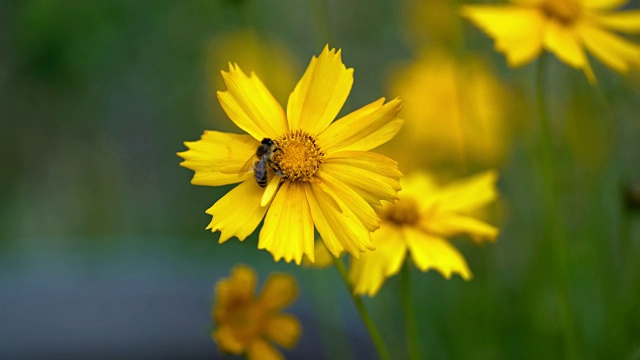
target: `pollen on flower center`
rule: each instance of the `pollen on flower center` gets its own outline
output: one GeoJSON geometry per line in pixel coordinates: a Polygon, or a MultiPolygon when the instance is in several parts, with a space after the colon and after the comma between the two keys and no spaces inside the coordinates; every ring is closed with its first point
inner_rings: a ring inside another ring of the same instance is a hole
{"type": "Polygon", "coordinates": [[[380,216],[384,222],[385,220],[398,226],[407,225],[414,225],[419,221],[420,217],[419,209],[416,203],[409,199],[403,199],[391,206],[384,208],[380,216]]]}
{"type": "Polygon", "coordinates": [[[550,18],[555,19],[566,25],[572,23],[581,16],[582,12],[581,4],[577,1],[573,0],[546,0],[542,5],[542,10],[546,16],[550,18]]]}
{"type": "Polygon", "coordinates": [[[321,166],[323,162],[324,154],[318,146],[316,137],[302,130],[292,130],[273,140],[277,148],[273,152],[272,160],[277,166],[282,173],[284,178],[293,181],[309,181],[321,166]]]}

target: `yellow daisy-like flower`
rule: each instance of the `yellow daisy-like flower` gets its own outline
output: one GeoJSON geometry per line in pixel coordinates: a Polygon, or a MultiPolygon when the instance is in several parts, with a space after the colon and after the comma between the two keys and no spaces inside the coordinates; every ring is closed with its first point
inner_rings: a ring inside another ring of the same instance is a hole
{"type": "Polygon", "coordinates": [[[512,119],[507,120],[507,105],[509,101],[509,94],[487,65],[478,59],[470,58],[463,62],[456,60],[455,56],[443,50],[432,49],[422,52],[415,60],[393,72],[389,91],[400,96],[403,100],[402,116],[405,123],[395,142],[404,144],[403,148],[392,143],[385,145],[385,153],[390,155],[400,163],[412,166],[428,165],[430,169],[464,168],[470,164],[479,165],[485,168],[499,165],[506,156],[510,145],[512,119]],[[428,149],[428,151],[415,151],[416,148],[428,149]]]}
{"type": "Polygon", "coordinates": [[[357,258],[362,251],[375,249],[369,234],[378,228],[380,221],[371,205],[381,205],[381,200],[392,201],[396,199],[401,175],[394,160],[368,151],[390,140],[400,129],[402,122],[397,116],[402,104],[397,98],[388,102],[381,98],[333,122],[350,92],[353,81],[353,69],[347,69],[341,61],[341,51],[329,50],[328,45],[318,58],[313,57],[306,71],[289,97],[286,113],[254,73],[249,77],[235,64],[231,64],[228,72],[221,72],[228,91],[218,92],[220,104],[232,121],[249,135],[206,131],[199,141],[185,143],[189,150],[177,154],[185,159],[181,165],[195,171],[192,184],[216,186],[242,182],[206,211],[213,217],[207,229],[221,231],[220,244],[235,236],[242,241],[255,230],[264,217],[264,223],[259,235],[258,248],[270,251],[276,261],[283,259],[300,263],[304,254],[314,262],[314,226],[328,248],[335,257],[345,250],[357,258]]]}
{"type": "Polygon", "coordinates": [[[423,173],[417,173],[402,179],[403,188],[399,195],[401,199],[395,204],[385,204],[378,212],[382,220],[381,228],[372,235],[376,251],[364,253],[358,260],[352,260],[349,275],[350,280],[354,285],[356,294],[367,294],[372,297],[378,292],[385,279],[398,273],[402,266],[407,252],[410,252],[414,264],[422,271],[435,269],[448,279],[453,273],[457,273],[467,281],[472,275],[464,258],[446,238],[458,234],[469,234],[477,243],[486,240],[494,240],[498,234],[498,229],[469,215],[469,213],[495,200],[497,196],[495,185],[497,174],[493,171],[488,171],[439,187],[431,177],[423,173]]]}
{"type": "Polygon", "coordinates": [[[269,340],[287,349],[293,348],[301,335],[301,323],[292,315],[280,313],[280,311],[290,305],[299,296],[295,280],[292,276],[284,274],[273,274],[269,276],[259,297],[255,297],[254,293],[257,280],[255,272],[247,266],[239,265],[232,270],[231,277],[221,280],[216,284],[215,293],[215,303],[211,314],[217,328],[212,332],[212,338],[216,343],[221,351],[238,355],[247,353],[248,359],[283,359],[282,354],[271,344],[269,340]]]}
{"type": "Polygon", "coordinates": [[[462,15],[468,18],[495,40],[495,48],[505,54],[509,65],[515,67],[529,62],[538,57],[543,48],[555,54],[560,60],[577,69],[582,69],[591,83],[595,83],[595,77],[584,51],[585,48],[598,59],[612,69],[620,73],[626,73],[631,66],[640,66],[640,46],[626,40],[613,32],[634,33],[640,32],[640,11],[612,12],[629,2],[624,0],[512,0],[513,5],[492,5],[462,6],[462,15]]]}

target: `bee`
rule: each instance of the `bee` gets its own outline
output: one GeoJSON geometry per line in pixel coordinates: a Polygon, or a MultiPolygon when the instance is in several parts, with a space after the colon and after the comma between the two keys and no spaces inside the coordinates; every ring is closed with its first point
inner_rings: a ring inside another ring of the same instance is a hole
{"type": "Polygon", "coordinates": [[[264,138],[261,142],[256,151],[256,156],[258,160],[254,162],[253,166],[254,174],[256,181],[260,187],[266,187],[268,180],[268,170],[267,165],[277,174],[284,177],[284,175],[278,164],[272,160],[273,154],[280,149],[276,147],[272,139],[268,138],[264,138]]]}

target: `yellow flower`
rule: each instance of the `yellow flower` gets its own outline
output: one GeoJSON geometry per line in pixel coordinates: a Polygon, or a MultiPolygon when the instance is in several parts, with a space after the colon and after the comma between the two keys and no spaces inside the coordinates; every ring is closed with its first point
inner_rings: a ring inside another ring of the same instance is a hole
{"type": "Polygon", "coordinates": [[[286,114],[256,75],[246,76],[236,64],[230,64],[229,72],[221,72],[228,91],[218,93],[218,99],[230,119],[249,135],[206,131],[199,141],[185,143],[189,150],[177,154],[185,159],[180,165],[196,171],[191,183],[198,185],[217,186],[242,182],[206,211],[213,217],[207,229],[221,231],[220,244],[235,236],[242,241],[252,233],[264,217],[264,223],[259,235],[258,248],[270,251],[276,261],[283,259],[300,263],[304,254],[314,262],[314,226],[329,250],[335,257],[345,250],[357,258],[360,252],[374,249],[369,233],[378,228],[380,221],[372,206],[381,204],[380,200],[395,201],[401,176],[396,162],[384,156],[368,151],[390,140],[398,131],[403,121],[396,117],[402,105],[398,98],[387,102],[381,98],[333,122],[350,92],[353,81],[353,69],[347,69],[341,61],[341,51],[329,50],[328,45],[318,58],[313,57],[306,71],[289,97],[286,114]],[[261,169],[266,171],[270,178],[264,188],[259,185],[260,173],[252,171],[257,160],[256,153],[263,140],[269,145],[268,138],[274,142],[267,147],[261,169]]]}
{"type": "Polygon", "coordinates": [[[216,326],[211,338],[216,342],[220,350],[238,355],[247,353],[249,359],[283,359],[282,355],[268,340],[272,341],[285,348],[290,349],[294,347],[301,333],[301,323],[292,315],[280,313],[280,311],[290,305],[298,296],[297,286],[294,278],[286,274],[271,274],[267,280],[259,297],[255,297],[256,273],[247,266],[239,265],[232,270],[231,277],[221,280],[216,284],[215,295],[215,303],[211,314],[216,326]]]}
{"type": "Polygon", "coordinates": [[[463,62],[456,60],[454,56],[443,50],[430,50],[422,53],[417,59],[393,72],[390,92],[399,95],[403,100],[402,118],[406,121],[395,142],[385,145],[383,153],[392,155],[400,164],[415,166],[427,164],[430,169],[449,167],[466,168],[469,164],[478,165],[484,168],[497,166],[504,160],[510,145],[511,130],[507,122],[507,107],[509,95],[500,82],[483,62],[477,59],[468,59],[463,62]]]}
{"type": "Polygon", "coordinates": [[[352,260],[349,275],[350,280],[354,285],[356,294],[367,294],[372,297],[378,292],[385,279],[398,273],[404,261],[407,252],[410,252],[414,264],[423,272],[433,268],[449,279],[453,273],[458,273],[464,280],[469,280],[472,275],[464,258],[446,238],[458,234],[469,234],[475,241],[494,240],[498,233],[498,229],[469,215],[469,213],[495,200],[497,196],[495,185],[497,174],[493,171],[488,171],[439,187],[432,178],[421,172],[402,178],[403,190],[399,193],[400,199],[396,204],[387,204],[378,211],[382,221],[381,228],[372,235],[376,251],[365,253],[357,260],[352,260]]]}
{"type": "Polygon", "coordinates": [[[615,34],[612,30],[627,33],[640,33],[640,11],[630,11],[617,13],[612,11],[629,2],[624,0],[512,0],[513,5],[462,6],[462,15],[468,18],[495,40],[495,49],[505,53],[509,65],[515,67],[529,62],[538,57],[543,48],[555,54],[560,60],[577,69],[582,69],[591,83],[595,83],[595,77],[584,51],[585,48],[594,56],[606,65],[619,73],[626,73],[631,65],[640,66],[640,47],[615,34]]]}

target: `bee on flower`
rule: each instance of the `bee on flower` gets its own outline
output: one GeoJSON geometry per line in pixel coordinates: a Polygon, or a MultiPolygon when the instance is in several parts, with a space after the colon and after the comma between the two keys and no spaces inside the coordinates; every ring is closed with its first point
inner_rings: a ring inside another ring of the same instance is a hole
{"type": "Polygon", "coordinates": [[[230,277],[219,281],[216,285],[215,292],[215,302],[211,315],[216,327],[211,336],[221,351],[237,355],[246,354],[249,360],[272,359],[283,359],[282,354],[270,343],[273,342],[287,349],[291,349],[296,345],[301,333],[301,325],[297,318],[288,314],[280,313],[280,311],[290,305],[298,296],[297,286],[294,278],[286,274],[271,274],[267,280],[259,297],[254,295],[257,279],[256,273],[248,266],[238,265],[232,271],[230,277]]]}
{"type": "Polygon", "coordinates": [[[304,254],[314,262],[314,228],[318,231],[329,251],[337,257],[345,250],[356,258],[363,252],[375,249],[369,234],[379,227],[380,221],[372,206],[396,200],[401,175],[394,160],[369,151],[393,138],[403,123],[398,117],[402,102],[397,99],[386,102],[381,98],[335,121],[350,92],[353,82],[353,69],[347,69],[341,59],[341,52],[326,46],[318,58],[313,57],[306,71],[290,95],[285,112],[256,75],[247,76],[237,64],[229,64],[229,70],[221,73],[228,91],[218,91],[218,99],[223,109],[232,121],[247,134],[235,134],[206,130],[199,141],[184,143],[190,149],[177,154],[185,160],[180,165],[195,171],[192,183],[198,185],[217,186],[240,183],[206,211],[213,217],[207,229],[221,232],[219,242],[223,243],[234,236],[243,241],[265,219],[259,235],[258,248],[268,250],[276,260],[301,262],[304,254]]]}
{"type": "Polygon", "coordinates": [[[594,84],[596,79],[585,52],[585,49],[608,67],[625,75],[631,66],[640,67],[640,47],[615,33],[640,33],[640,11],[636,10],[620,12],[615,10],[629,2],[622,0],[512,0],[512,5],[467,5],[462,7],[462,15],[474,23],[495,40],[495,49],[506,54],[508,65],[515,67],[528,63],[538,57],[543,49],[551,52],[563,62],[577,69],[582,69],[590,82],[594,84]]]}

